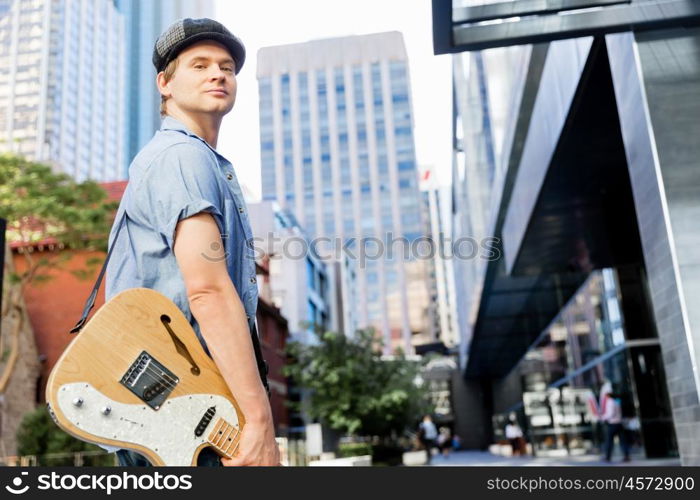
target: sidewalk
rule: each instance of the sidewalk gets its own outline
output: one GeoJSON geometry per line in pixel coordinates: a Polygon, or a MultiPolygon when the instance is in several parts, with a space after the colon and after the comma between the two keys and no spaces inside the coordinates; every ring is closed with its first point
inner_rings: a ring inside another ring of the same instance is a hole
{"type": "Polygon", "coordinates": [[[680,459],[675,458],[669,459],[633,459],[629,462],[623,463],[620,457],[614,457],[611,463],[606,462],[596,455],[589,455],[569,457],[508,457],[494,455],[488,452],[472,451],[460,451],[451,453],[447,458],[440,456],[433,456],[431,466],[526,466],[530,467],[545,466],[680,466],[680,459]]]}

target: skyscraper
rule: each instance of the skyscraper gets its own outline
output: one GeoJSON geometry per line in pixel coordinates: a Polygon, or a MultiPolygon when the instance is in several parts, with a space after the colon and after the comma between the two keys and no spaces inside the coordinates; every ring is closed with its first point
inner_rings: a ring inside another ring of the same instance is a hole
{"type": "Polygon", "coordinates": [[[263,200],[277,200],[281,206],[292,211],[311,237],[324,237],[347,243],[351,253],[357,257],[357,316],[360,327],[373,326],[382,334],[387,351],[398,345],[411,352],[412,334],[423,330],[426,295],[424,261],[388,253],[386,243],[402,237],[413,243],[423,235],[414,147],[408,64],[402,35],[396,32],[320,40],[306,43],[264,48],[259,51],[257,75],[259,80],[262,177],[263,200]],[[367,259],[359,258],[364,248],[367,259]]]}
{"type": "Polygon", "coordinates": [[[122,135],[121,110],[123,106],[123,51],[121,42],[124,32],[123,20],[110,0],[0,0],[0,152],[14,152],[33,160],[51,163],[57,171],[62,171],[78,179],[115,180],[121,175],[122,135]]]}
{"type": "Polygon", "coordinates": [[[598,452],[596,425],[604,395],[613,392],[622,404],[632,451],[650,458],[680,456],[683,465],[700,465],[700,449],[695,446],[700,425],[700,270],[697,257],[697,217],[700,212],[700,118],[700,2],[681,0],[538,2],[487,3],[480,0],[433,0],[434,44],[435,54],[454,53],[453,180],[453,237],[495,241],[495,252],[454,261],[459,317],[462,377],[457,378],[456,432],[465,437],[462,446],[479,448],[498,440],[497,429],[515,413],[529,429],[534,454],[598,452]],[[566,441],[557,440],[565,428],[566,441]]]}
{"type": "Polygon", "coordinates": [[[188,17],[214,17],[214,0],[115,0],[115,4],[126,20],[125,46],[127,63],[126,68],[125,89],[126,114],[124,124],[125,141],[124,145],[123,178],[126,178],[126,169],[135,155],[151,138],[160,125],[160,96],[155,86],[156,73],[151,60],[154,44],[161,32],[177,19],[188,17]]]}
{"type": "Polygon", "coordinates": [[[430,298],[428,308],[432,327],[429,333],[435,337],[428,341],[439,341],[449,348],[454,348],[459,342],[458,336],[454,275],[452,250],[449,235],[450,231],[449,204],[451,200],[451,187],[447,185],[443,186],[439,185],[432,167],[421,168],[420,187],[426,218],[426,233],[433,241],[432,251],[434,258],[426,261],[428,274],[427,284],[430,298]]]}

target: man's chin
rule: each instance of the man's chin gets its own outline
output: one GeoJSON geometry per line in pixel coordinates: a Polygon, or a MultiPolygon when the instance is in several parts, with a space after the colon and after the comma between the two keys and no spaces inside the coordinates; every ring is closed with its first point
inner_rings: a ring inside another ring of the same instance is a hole
{"type": "Polygon", "coordinates": [[[220,102],[222,103],[217,103],[212,107],[212,111],[215,112],[219,112],[225,114],[229,112],[233,109],[234,103],[232,102],[228,103],[220,102]]]}
{"type": "Polygon", "coordinates": [[[211,114],[220,115],[222,116],[227,114],[233,109],[233,105],[225,105],[227,106],[222,105],[204,106],[197,110],[196,113],[211,114]]]}

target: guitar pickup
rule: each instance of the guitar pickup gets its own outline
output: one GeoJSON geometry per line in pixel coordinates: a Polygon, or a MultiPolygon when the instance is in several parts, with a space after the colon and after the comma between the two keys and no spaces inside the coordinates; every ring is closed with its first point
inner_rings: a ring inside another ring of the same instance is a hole
{"type": "Polygon", "coordinates": [[[200,437],[204,432],[216,413],[216,409],[213,405],[213,407],[208,408],[198,424],[195,430],[195,436],[200,437]]]}
{"type": "Polygon", "coordinates": [[[136,359],[122,377],[120,383],[136,396],[155,410],[158,410],[169,394],[173,391],[179,380],[175,375],[162,364],[144,350],[136,359]]]}

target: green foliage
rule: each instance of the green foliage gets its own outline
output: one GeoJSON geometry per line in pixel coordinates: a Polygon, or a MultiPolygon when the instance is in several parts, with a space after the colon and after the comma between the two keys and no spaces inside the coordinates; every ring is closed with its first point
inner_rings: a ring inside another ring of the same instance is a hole
{"type": "MultiPolygon", "coordinates": [[[[37,456],[38,465],[45,466],[73,465],[74,461],[72,456],[50,458],[45,455],[55,453],[90,452],[103,451],[97,446],[74,438],[57,427],[44,407],[39,407],[32,412],[25,414],[17,433],[18,452],[20,456],[33,455],[37,456]]],[[[105,453],[104,455],[92,456],[85,456],[85,463],[89,465],[100,466],[114,465],[114,456],[105,453]]]]}
{"type": "Polygon", "coordinates": [[[96,183],[92,181],[77,183],[69,175],[53,172],[49,166],[28,161],[20,157],[8,155],[0,155],[0,216],[8,220],[8,231],[15,240],[28,243],[39,241],[46,238],[53,238],[72,248],[104,249],[106,245],[105,227],[109,227],[109,217],[114,206],[106,202],[106,192],[96,183]]]}
{"type": "Polygon", "coordinates": [[[367,455],[372,455],[372,445],[369,443],[355,443],[352,442],[348,443],[339,443],[337,457],[340,458],[360,456],[367,455]]]}
{"type": "MultiPolygon", "coordinates": [[[[96,250],[105,250],[116,204],[108,201],[106,192],[96,183],[92,181],[77,183],[68,175],[54,172],[48,165],[28,161],[21,157],[0,153],[0,216],[8,221],[7,235],[10,242],[18,242],[29,245],[48,240],[56,244],[73,249],[96,250]]],[[[62,267],[72,255],[64,252],[33,259],[31,252],[25,252],[30,267],[21,275],[11,275],[10,280],[15,283],[38,283],[48,280],[47,269],[62,267]]],[[[91,271],[100,263],[92,259],[86,264],[87,270],[73,272],[79,277],[91,277],[91,271]]]]}
{"type": "Polygon", "coordinates": [[[318,343],[308,345],[289,343],[287,350],[293,362],[285,366],[285,374],[289,376],[302,388],[310,390],[309,405],[304,407],[312,418],[318,418],[334,429],[353,435],[378,436],[384,437],[399,434],[413,425],[420,415],[429,409],[426,391],[413,383],[420,371],[420,363],[409,361],[400,351],[392,359],[382,360],[380,354],[381,345],[375,340],[374,330],[359,330],[353,339],[334,332],[317,333],[318,343]]]}

